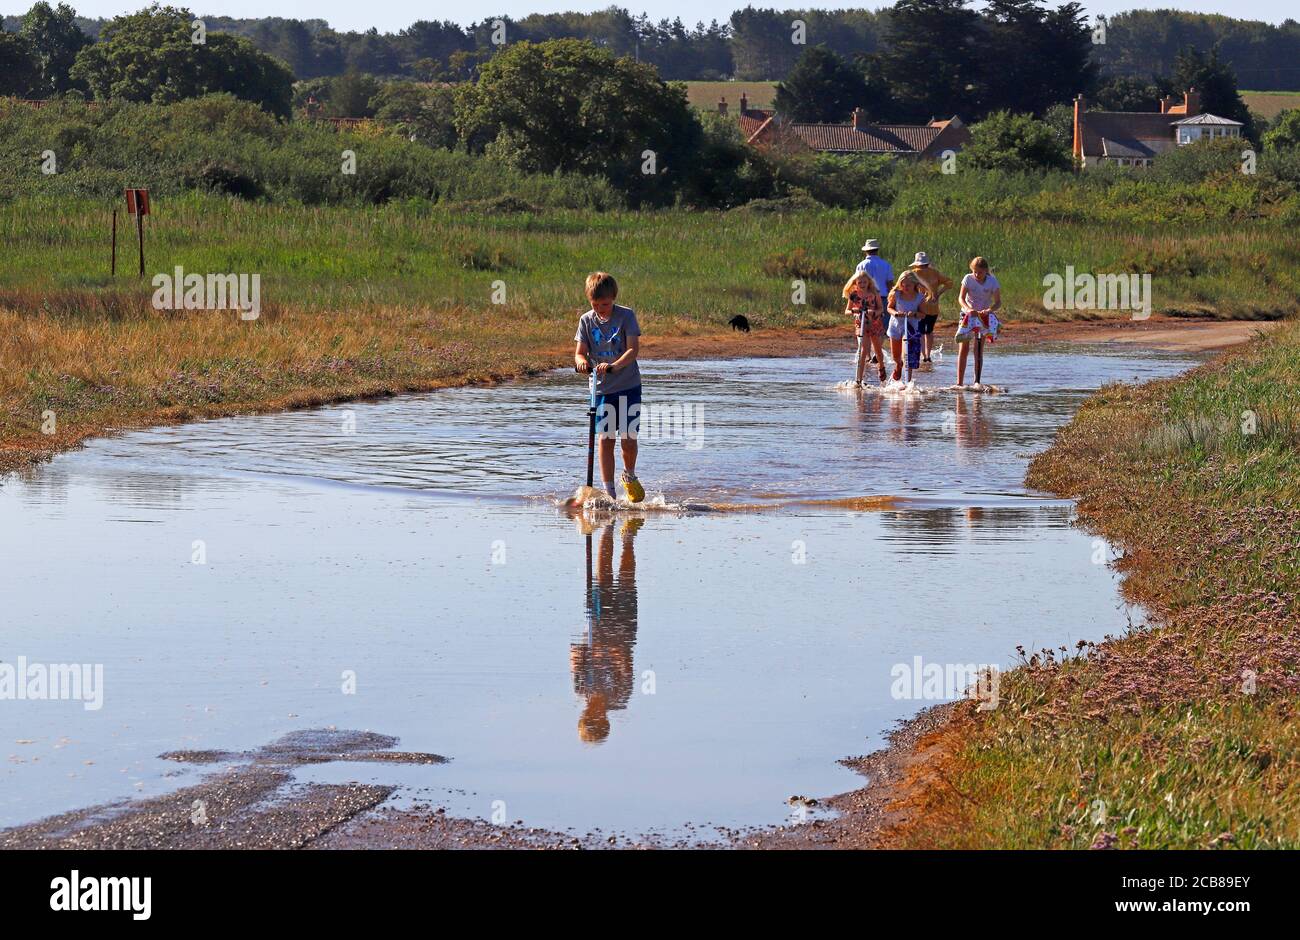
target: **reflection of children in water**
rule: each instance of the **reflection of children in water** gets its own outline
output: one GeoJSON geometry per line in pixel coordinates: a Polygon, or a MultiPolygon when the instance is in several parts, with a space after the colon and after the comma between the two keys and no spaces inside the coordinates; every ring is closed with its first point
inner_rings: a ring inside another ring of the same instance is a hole
{"type": "Polygon", "coordinates": [[[915,437],[916,425],[922,405],[920,401],[905,395],[890,396],[889,405],[890,424],[887,430],[892,441],[899,444],[907,444],[915,437]]]}
{"type": "Polygon", "coordinates": [[[874,440],[883,427],[893,443],[906,444],[914,438],[921,407],[921,401],[904,395],[883,395],[870,391],[856,390],[856,403],[853,424],[860,432],[874,440]]]}
{"type": "Polygon", "coordinates": [[[880,420],[884,407],[884,396],[876,393],[857,390],[856,395],[855,409],[853,417],[853,426],[857,431],[874,439],[880,425],[880,420]]]}
{"type": "Polygon", "coordinates": [[[598,744],[608,737],[610,730],[609,711],[626,708],[635,685],[633,657],[638,621],[635,569],[634,538],[645,519],[629,517],[621,526],[621,548],[617,578],[614,573],[614,524],[605,525],[600,531],[595,576],[592,575],[592,535],[587,536],[587,589],[586,601],[588,628],[582,641],[571,644],[570,657],[575,692],[586,700],[578,725],[579,739],[598,744]]]}
{"type": "Polygon", "coordinates": [[[958,392],[955,397],[955,418],[953,426],[958,454],[957,459],[960,464],[966,464],[979,457],[969,452],[983,450],[988,445],[989,431],[986,420],[981,415],[982,396],[974,395],[968,403],[966,394],[958,392]]]}

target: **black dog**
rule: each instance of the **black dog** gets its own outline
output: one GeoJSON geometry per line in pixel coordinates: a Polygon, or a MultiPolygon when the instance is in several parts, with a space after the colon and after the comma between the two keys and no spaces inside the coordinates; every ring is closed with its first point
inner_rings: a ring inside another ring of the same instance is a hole
{"type": "Polygon", "coordinates": [[[737,315],[730,320],[729,323],[733,330],[748,333],[751,331],[750,323],[744,315],[737,315]]]}

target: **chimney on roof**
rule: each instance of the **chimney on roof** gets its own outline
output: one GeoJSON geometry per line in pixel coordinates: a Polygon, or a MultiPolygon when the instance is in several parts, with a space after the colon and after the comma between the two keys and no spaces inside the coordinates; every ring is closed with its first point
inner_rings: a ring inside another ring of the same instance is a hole
{"type": "Polygon", "coordinates": [[[1187,90],[1184,94],[1184,111],[1189,117],[1201,113],[1201,102],[1199,93],[1194,87],[1187,90]]]}
{"type": "Polygon", "coordinates": [[[1086,110],[1086,103],[1085,98],[1082,94],[1078,94],[1074,102],[1072,153],[1076,166],[1081,165],[1084,158],[1083,154],[1082,133],[1081,129],[1082,117],[1086,110]]]}
{"type": "Polygon", "coordinates": [[[748,101],[747,94],[742,90],[739,100],[740,114],[743,116],[748,109],[748,101]]]}
{"type": "Polygon", "coordinates": [[[728,111],[728,104],[725,96],[720,97],[717,107],[718,114],[725,116],[728,111]]]}
{"type": "Polygon", "coordinates": [[[869,123],[867,112],[863,109],[859,107],[854,109],[851,116],[851,120],[854,130],[864,130],[869,123]]]}
{"type": "Polygon", "coordinates": [[[1160,114],[1170,114],[1174,105],[1174,99],[1170,96],[1162,96],[1160,100],[1160,114]]]}

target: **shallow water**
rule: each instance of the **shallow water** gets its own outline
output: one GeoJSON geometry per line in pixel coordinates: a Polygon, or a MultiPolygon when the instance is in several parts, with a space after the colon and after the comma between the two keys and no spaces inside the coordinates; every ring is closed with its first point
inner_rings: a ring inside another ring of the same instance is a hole
{"type": "MultiPolygon", "coordinates": [[[[1144,360],[1078,347],[991,350],[985,377],[1011,391],[987,396],[947,391],[910,398],[836,389],[849,367],[843,357],[645,364],[647,402],[691,407],[686,439],[643,440],[640,477],[665,501],[777,506],[774,512],[624,514],[573,520],[552,505],[580,482],[585,456],[586,388],[573,374],[304,412],[230,419],[125,434],[65,455],[0,489],[0,547],[6,584],[4,662],[104,664],[103,707],[92,712],[76,701],[0,701],[0,826],[130,795],[152,795],[191,781],[195,772],[155,757],[176,749],[252,750],[291,730],[332,726],[397,735],[402,749],[450,756],[439,766],[322,765],[300,777],[401,783],[403,798],[436,802],[455,814],[520,819],[533,826],[642,833],[783,822],[791,794],[829,795],[860,783],[835,760],[877,748],[893,722],[948,696],[897,679],[916,664],[1010,666],[1016,647],[1056,646],[1124,631],[1130,619],[1094,539],[1070,527],[1071,505],[1024,491],[1026,457],[1043,447],[1084,396],[1103,382],[1170,376],[1191,361],[1164,355],[1144,360]],[[836,498],[897,496],[883,511],[849,511],[836,498]]],[[[951,358],[918,379],[924,389],[953,383],[951,358]]]]}

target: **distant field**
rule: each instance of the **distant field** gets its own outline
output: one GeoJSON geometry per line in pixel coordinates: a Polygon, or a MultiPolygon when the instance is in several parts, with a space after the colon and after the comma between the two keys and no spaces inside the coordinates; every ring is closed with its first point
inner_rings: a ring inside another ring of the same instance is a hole
{"type": "Polygon", "coordinates": [[[1264,118],[1271,119],[1284,110],[1291,109],[1300,109],[1300,91],[1286,92],[1270,92],[1242,91],[1241,95],[1249,109],[1264,118]]]}
{"type": "MultiPolygon", "coordinates": [[[[691,106],[698,109],[714,110],[720,97],[725,97],[732,108],[737,108],[741,92],[747,94],[751,106],[758,108],[771,108],[778,82],[760,81],[690,81],[685,83],[688,91],[688,99],[691,106]]],[[[1242,91],[1241,95],[1250,110],[1264,118],[1271,119],[1283,110],[1300,108],[1300,91],[1278,92],[1242,91]]]]}
{"type": "Polygon", "coordinates": [[[688,90],[688,99],[691,106],[698,109],[707,110],[715,109],[720,98],[724,96],[732,109],[738,107],[740,95],[744,92],[748,97],[749,106],[757,108],[771,108],[778,82],[756,81],[691,81],[685,83],[688,90]]]}

